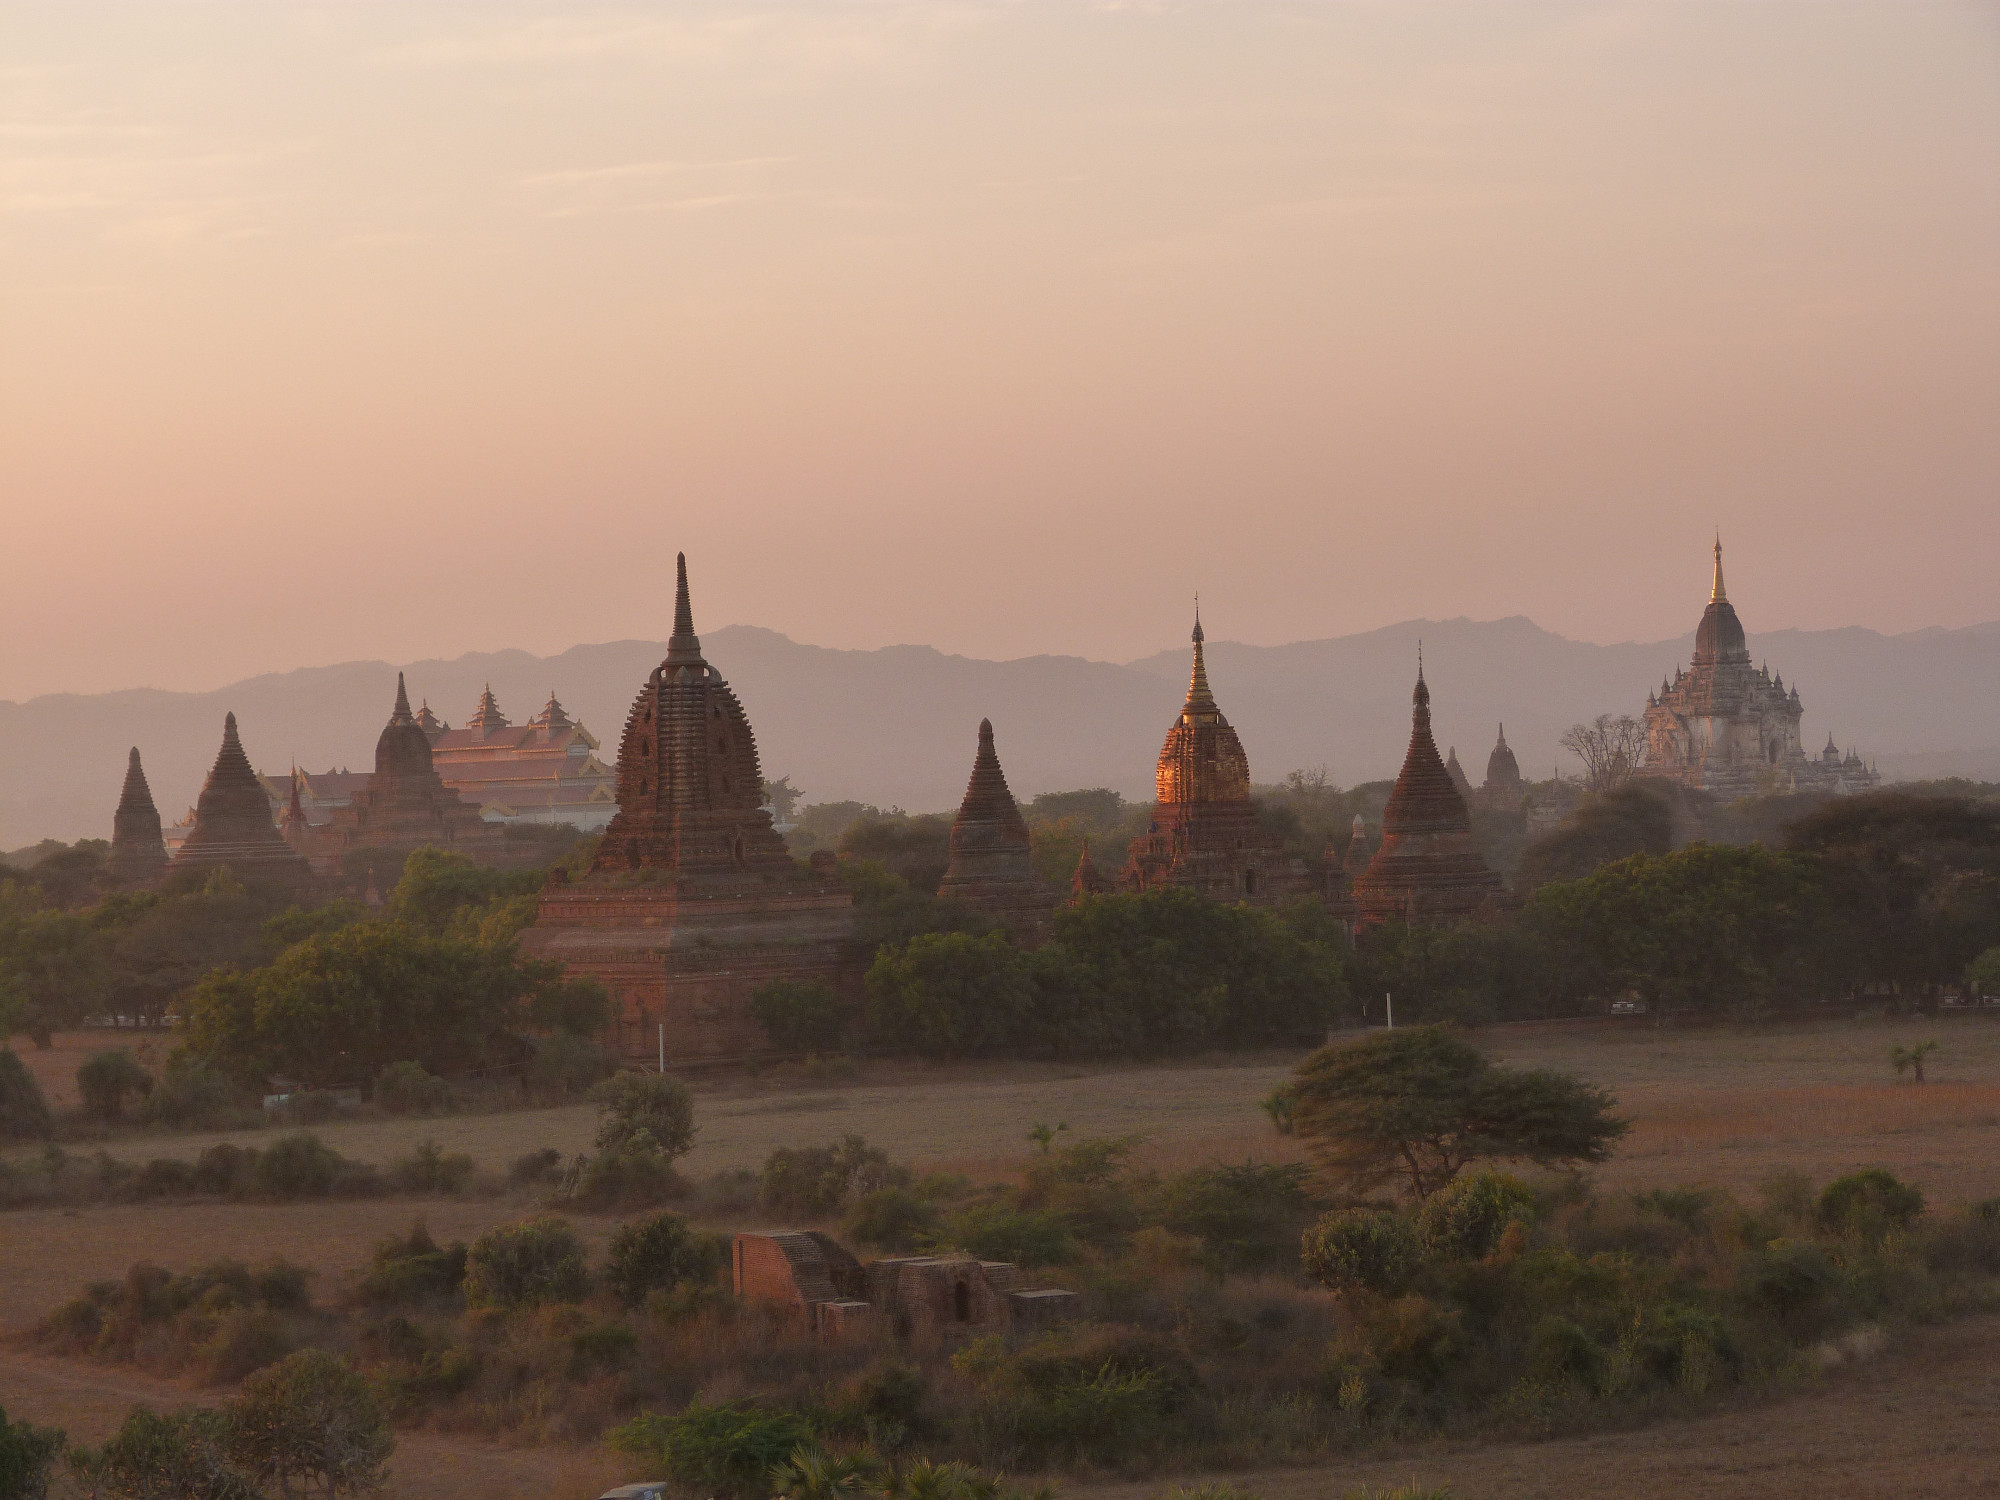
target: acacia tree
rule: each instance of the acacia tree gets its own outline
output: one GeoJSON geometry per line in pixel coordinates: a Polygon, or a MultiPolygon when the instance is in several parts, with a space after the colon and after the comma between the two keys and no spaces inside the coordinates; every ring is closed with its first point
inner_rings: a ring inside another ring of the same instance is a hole
{"type": "Polygon", "coordinates": [[[1550,1167],[1604,1161],[1629,1124],[1611,1115],[1615,1102],[1611,1093],[1554,1070],[1515,1070],[1496,1066],[1466,1040],[1439,1026],[1418,1026],[1370,1033],[1358,1040],[1321,1049],[1296,1070],[1294,1125],[1324,1175],[1342,1192],[1356,1198],[1398,1181],[1411,1198],[1424,1199],[1450,1182],[1467,1163],[1480,1159],[1519,1159],[1550,1167]]]}

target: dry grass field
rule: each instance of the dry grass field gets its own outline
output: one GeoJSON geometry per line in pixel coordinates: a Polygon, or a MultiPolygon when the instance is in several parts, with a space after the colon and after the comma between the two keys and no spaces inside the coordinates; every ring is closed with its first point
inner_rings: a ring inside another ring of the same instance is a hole
{"type": "MultiPolygon", "coordinates": [[[[1615,1090],[1635,1129],[1598,1179],[1607,1188],[1707,1182],[1747,1194],[1777,1171],[1798,1170],[1818,1180],[1865,1165],[1884,1165],[1946,1203],[2000,1194],[2000,1027],[1979,1016],[1908,1021],[1860,1020],[1749,1030],[1659,1031],[1642,1023],[1554,1023],[1493,1029],[1482,1038],[1507,1064],[1564,1068],[1615,1090]],[[1926,1086],[1894,1083],[1886,1058],[1890,1044],[1938,1038],[1926,1086]]],[[[1357,1483],[1449,1482],[1461,1500],[1525,1500],[1532,1496],[2000,1496],[1994,1417],[2000,1417],[2000,1320],[1926,1331],[1867,1371],[1848,1371],[1774,1405],[1636,1433],[1418,1456],[1254,1478],[1267,1500],[1337,1493],[1357,1483]]],[[[757,1165],[771,1149],[857,1132],[907,1161],[989,1177],[1012,1170],[1034,1122],[1066,1123],[1075,1136],[1143,1134],[1142,1160],[1166,1170],[1211,1160],[1296,1160],[1298,1144],[1271,1131],[1256,1102],[1285,1075],[1291,1059],[1272,1056],[1153,1066],[867,1064],[848,1077],[784,1074],[696,1081],[699,1144],[683,1166],[692,1174],[757,1165]]],[[[385,1200],[334,1204],[129,1206],[0,1214],[0,1328],[21,1329],[90,1279],[115,1276],[142,1257],[177,1270],[223,1255],[255,1260],[282,1255],[319,1271],[324,1292],[381,1237],[422,1214],[440,1237],[467,1238],[527,1211],[520,1200],[385,1200]]],[[[581,1106],[420,1120],[353,1119],[319,1129],[345,1155],[383,1162],[429,1137],[495,1171],[533,1148],[587,1149],[594,1112],[581,1106]]],[[[617,1468],[600,1454],[518,1453],[414,1434],[403,1442],[395,1494],[435,1496],[589,1495],[617,1468]]],[[[141,1386],[164,1400],[188,1397],[134,1375],[10,1353],[0,1358],[0,1406],[38,1420],[66,1420],[80,1438],[117,1417],[141,1386]]],[[[128,1135],[105,1143],[116,1155],[189,1157],[220,1138],[255,1144],[267,1131],[190,1136],[128,1135]]],[[[103,1039],[67,1036],[53,1054],[20,1047],[60,1101],[65,1074],[103,1039]]],[[[1164,1485],[1105,1488],[1107,1500],[1157,1493],[1164,1485]]],[[[578,1216],[586,1240],[601,1241],[611,1221],[578,1216]]]]}

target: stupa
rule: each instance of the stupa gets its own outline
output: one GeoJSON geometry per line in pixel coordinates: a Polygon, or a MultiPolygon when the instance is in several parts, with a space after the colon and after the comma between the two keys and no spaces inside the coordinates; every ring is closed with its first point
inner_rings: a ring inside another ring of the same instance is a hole
{"type": "Polygon", "coordinates": [[[241,747],[234,712],[226,715],[222,742],[217,757],[198,798],[192,827],[171,860],[170,869],[226,867],[247,885],[298,886],[309,884],[313,876],[305,860],[285,841],[273,819],[270,800],[241,747]]]}
{"type": "Polygon", "coordinates": [[[962,901],[999,921],[1019,945],[1038,946],[1048,939],[1056,897],[1055,889],[1039,876],[1032,863],[1030,834],[1009,788],[996,753],[990,719],[979,724],[977,751],[967,790],[950,833],[950,862],[937,893],[940,897],[962,901]]]}
{"type": "Polygon", "coordinates": [[[430,844],[488,864],[507,863],[512,852],[500,828],[483,820],[477,808],[443,783],[433,766],[431,741],[410,708],[403,674],[399,673],[395,703],[376,746],[374,773],[345,807],[334,808],[330,821],[310,828],[302,842],[317,870],[336,871],[345,855],[361,849],[407,850],[430,844]]]}
{"type": "Polygon", "coordinates": [[[144,885],[158,878],[166,870],[167,860],[161,821],[142,767],[137,746],[130,748],[126,777],[115,813],[111,848],[106,867],[108,877],[123,884],[144,885]]]}
{"type": "Polygon", "coordinates": [[[1085,897],[1108,893],[1112,888],[1111,884],[1104,876],[1091,856],[1089,842],[1086,837],[1082,842],[1079,860],[1070,882],[1070,900],[1071,904],[1085,897]]]}
{"type": "Polygon", "coordinates": [[[1365,871],[1354,880],[1353,893],[1359,921],[1366,926],[1395,918],[1412,923],[1435,924],[1463,918],[1478,909],[1500,886],[1500,877],[1485,864],[1472,841],[1466,805],[1437,751],[1431,729],[1430,696],[1420,665],[1413,697],[1412,733],[1406,757],[1385,809],[1381,841],[1365,871]]]}
{"type": "Polygon", "coordinates": [[[1515,754],[1505,740],[1504,724],[1499,724],[1496,743],[1489,755],[1484,779],[1479,792],[1482,801],[1492,808],[1518,808],[1526,792],[1515,754]]]}
{"type": "Polygon", "coordinates": [[[678,559],[675,623],[667,654],[642,687],[628,716],[617,762],[617,808],[587,875],[572,882],[552,874],[522,948],[603,984],[615,1002],[610,1044],[634,1062],[653,1059],[662,1039],[670,1060],[739,1056],[769,1046],[750,1003],[757,989],[771,980],[851,982],[842,947],[852,928],[852,897],[832,871],[803,868],[791,857],[762,804],[762,779],[755,739],[745,712],[723,677],[704,659],[693,625],[684,555],[678,559]]]}
{"type": "Polygon", "coordinates": [[[1184,887],[1221,901],[1273,904],[1311,893],[1311,882],[1302,861],[1285,855],[1279,839],[1260,825],[1250,795],[1250,772],[1241,741],[1218,707],[1205,671],[1203,630],[1198,612],[1192,633],[1192,668],[1187,698],[1165,740],[1156,769],[1156,806],[1147,834],[1134,842],[1119,880],[1127,890],[1184,887]]]}

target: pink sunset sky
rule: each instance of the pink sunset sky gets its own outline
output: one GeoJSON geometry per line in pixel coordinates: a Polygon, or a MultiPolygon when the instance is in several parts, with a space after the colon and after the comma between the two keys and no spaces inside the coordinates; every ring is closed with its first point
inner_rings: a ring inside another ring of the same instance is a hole
{"type": "Polygon", "coordinates": [[[989,658],[1051,651],[1121,660],[1182,642],[1197,588],[1214,637],[1275,644],[1423,617],[1523,615],[1582,640],[1658,639],[1690,629],[1707,587],[1711,527],[1723,529],[1732,593],[1752,630],[1857,624],[1892,631],[2000,617],[2000,11],[1990,5],[1284,5],[1222,4],[387,5],[10,4],[0,16],[0,497],[6,524],[0,698],[145,685],[195,689],[298,665],[666,635],[676,549],[691,555],[700,625],[749,622],[836,647],[918,642],[989,658]]]}

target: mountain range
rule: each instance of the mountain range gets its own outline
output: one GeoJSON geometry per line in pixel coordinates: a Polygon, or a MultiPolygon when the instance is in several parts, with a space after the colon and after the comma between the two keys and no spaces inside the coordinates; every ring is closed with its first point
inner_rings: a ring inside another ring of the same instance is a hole
{"type": "MultiPolygon", "coordinates": [[[[1189,661],[1185,645],[1122,665],[1056,655],[991,662],[909,645],[862,651],[809,646],[757,626],[727,626],[703,637],[707,658],[733,683],[758,735],[766,776],[788,775],[808,803],[852,799],[913,810],[949,810],[961,799],[981,716],[993,719],[1003,764],[1016,795],[1099,785],[1147,798],[1159,745],[1184,693],[1189,661]]],[[[1278,781],[1290,769],[1323,765],[1341,785],[1393,776],[1408,740],[1410,695],[1421,640],[1440,745],[1452,745],[1477,783],[1501,722],[1527,776],[1577,769],[1556,743],[1568,725],[1604,712],[1640,712],[1649,689],[1690,656],[1692,636],[1641,645],[1576,643],[1518,618],[1405,622],[1362,634],[1270,647],[1210,641],[1208,671],[1222,709],[1242,735],[1257,781],[1278,781]]],[[[173,822],[193,801],[219,742],[224,711],[235,711],[250,759],[264,771],[371,767],[374,741],[392,706],[397,665],[351,662],[253,677],[212,692],[124,691],[0,702],[0,849],[51,838],[107,837],[129,746],[139,745],[162,818],[173,822]]],[[[1861,628],[1751,634],[1750,650],[1801,690],[1810,751],[1832,734],[1844,751],[1851,743],[1893,777],[1963,775],[2000,780],[2000,622],[1887,636],[1861,628]]],[[[614,757],[629,702],[666,647],[655,640],[579,646],[550,657],[509,650],[404,664],[412,694],[454,725],[464,722],[487,683],[515,723],[538,711],[553,690],[614,757]]]]}

